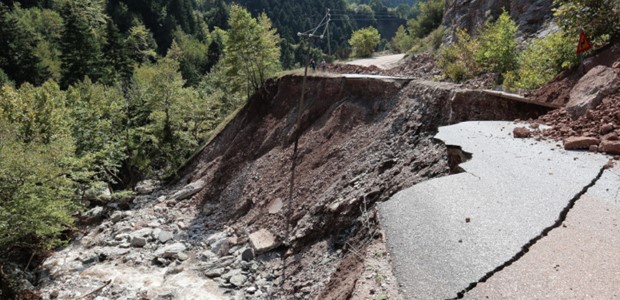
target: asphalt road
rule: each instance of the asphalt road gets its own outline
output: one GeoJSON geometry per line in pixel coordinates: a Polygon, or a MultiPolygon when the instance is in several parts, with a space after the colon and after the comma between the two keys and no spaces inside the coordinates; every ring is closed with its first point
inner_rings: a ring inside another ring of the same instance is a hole
{"type": "Polygon", "coordinates": [[[472,159],[460,165],[466,172],[424,182],[398,193],[379,207],[381,222],[386,234],[388,248],[392,256],[395,274],[407,299],[445,299],[452,298],[521,252],[523,246],[536,237],[546,228],[555,224],[560,214],[569,204],[570,200],[595,178],[609,158],[604,156],[582,152],[566,152],[555,143],[513,138],[511,132],[516,125],[511,122],[466,122],[455,125],[440,128],[436,138],[449,145],[461,146],[463,150],[472,154],[472,159]]]}
{"type": "Polygon", "coordinates": [[[389,69],[396,66],[403,57],[404,59],[405,54],[396,54],[392,55],[389,55],[373,57],[371,58],[359,59],[347,62],[345,64],[365,66],[367,67],[372,65],[376,66],[381,69],[389,69]]]}

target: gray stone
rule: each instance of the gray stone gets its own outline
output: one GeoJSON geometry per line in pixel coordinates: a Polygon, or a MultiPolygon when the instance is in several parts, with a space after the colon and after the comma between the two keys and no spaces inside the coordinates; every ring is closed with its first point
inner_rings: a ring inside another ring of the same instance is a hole
{"type": "Polygon", "coordinates": [[[147,241],[146,239],[142,237],[134,236],[131,241],[131,246],[134,247],[143,247],[146,245],[147,241]]]}
{"type": "Polygon", "coordinates": [[[161,231],[158,236],[157,238],[161,243],[165,243],[168,241],[173,239],[174,237],[173,233],[168,231],[161,231]]]}
{"type": "Polygon", "coordinates": [[[252,287],[248,287],[246,290],[246,292],[251,293],[249,294],[254,294],[257,290],[258,289],[254,286],[250,286],[252,287]]]}
{"type": "Polygon", "coordinates": [[[133,237],[146,237],[151,235],[153,231],[153,229],[149,228],[144,228],[140,229],[131,233],[130,235],[133,237]]]}
{"type": "Polygon", "coordinates": [[[178,242],[173,244],[163,246],[156,251],[154,252],[155,256],[167,258],[175,258],[178,254],[179,253],[184,251],[188,248],[182,243],[178,242]]]}
{"type": "Polygon", "coordinates": [[[186,199],[194,195],[204,188],[205,184],[207,183],[203,180],[198,180],[187,185],[180,190],[173,194],[173,195],[169,198],[177,201],[186,199]]]}
{"type": "Polygon", "coordinates": [[[205,276],[209,277],[210,278],[214,278],[219,277],[224,273],[225,269],[223,268],[214,268],[216,269],[212,269],[205,271],[205,276]]]}
{"type": "Polygon", "coordinates": [[[253,260],[255,256],[252,248],[247,248],[242,252],[241,256],[242,260],[248,262],[253,260]]]}
{"type": "Polygon", "coordinates": [[[256,254],[260,254],[271,250],[279,246],[279,243],[276,237],[269,231],[265,229],[260,230],[255,232],[249,235],[250,244],[254,249],[256,254]]]}
{"type": "Polygon", "coordinates": [[[241,270],[235,269],[233,269],[221,275],[221,278],[228,281],[231,278],[236,275],[240,275],[241,274],[241,270]]]}
{"type": "Polygon", "coordinates": [[[126,216],[122,213],[124,212],[116,211],[110,216],[110,220],[115,223],[120,221],[126,216]]]}
{"type": "Polygon", "coordinates": [[[104,210],[104,208],[100,206],[98,206],[89,210],[84,213],[84,216],[92,218],[97,218],[102,217],[104,210]]]}
{"type": "Polygon", "coordinates": [[[204,261],[208,261],[215,260],[218,258],[218,255],[209,250],[204,250],[206,251],[201,252],[199,256],[199,259],[204,261]]]}
{"type": "Polygon", "coordinates": [[[177,258],[181,261],[184,261],[188,259],[189,257],[188,255],[182,252],[181,252],[177,254],[177,258]]]}
{"type": "Polygon", "coordinates": [[[227,239],[228,237],[229,236],[225,233],[227,232],[218,232],[208,236],[206,239],[207,244],[211,245],[216,242],[227,239]]]}
{"type": "Polygon", "coordinates": [[[153,192],[160,184],[160,182],[156,180],[146,180],[139,182],[135,187],[135,191],[139,194],[149,194],[153,192]]]}
{"type": "Polygon", "coordinates": [[[232,276],[229,280],[229,282],[237,287],[241,287],[246,282],[247,278],[245,275],[240,274],[232,276]]]}

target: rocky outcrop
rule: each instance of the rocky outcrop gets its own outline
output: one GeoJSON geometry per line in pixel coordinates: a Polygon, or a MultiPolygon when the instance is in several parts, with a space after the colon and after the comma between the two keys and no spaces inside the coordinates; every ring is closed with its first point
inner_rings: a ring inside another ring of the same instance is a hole
{"type": "Polygon", "coordinates": [[[446,36],[448,41],[451,42],[456,28],[462,28],[467,30],[470,34],[473,33],[484,24],[487,20],[496,18],[505,10],[509,12],[512,19],[516,21],[519,26],[519,33],[523,35],[529,35],[538,31],[546,21],[552,17],[552,0],[446,0],[445,9],[443,20],[443,25],[447,27],[449,31],[446,36]]]}

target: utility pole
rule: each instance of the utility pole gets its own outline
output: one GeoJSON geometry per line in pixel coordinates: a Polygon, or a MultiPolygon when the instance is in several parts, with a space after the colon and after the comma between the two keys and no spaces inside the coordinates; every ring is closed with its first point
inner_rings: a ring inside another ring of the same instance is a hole
{"type": "MultiPolygon", "coordinates": [[[[290,224],[291,208],[294,202],[295,179],[297,163],[297,157],[299,141],[302,131],[301,127],[304,108],[305,93],[305,89],[308,72],[308,67],[310,63],[312,44],[313,39],[323,39],[327,30],[330,19],[329,9],[317,27],[303,33],[299,32],[298,35],[301,38],[306,40],[307,46],[304,68],[304,75],[302,81],[301,97],[298,103],[297,114],[293,135],[294,143],[291,165],[291,173],[289,185],[289,190],[288,201],[286,201],[284,212],[285,214],[285,239],[284,244],[289,247],[291,226],[290,224]],[[324,26],[325,27],[323,33],[319,35],[316,34],[319,29],[324,26]]],[[[281,291],[286,294],[286,285],[287,278],[286,267],[286,260],[288,253],[284,253],[282,256],[282,274],[281,291]]]]}

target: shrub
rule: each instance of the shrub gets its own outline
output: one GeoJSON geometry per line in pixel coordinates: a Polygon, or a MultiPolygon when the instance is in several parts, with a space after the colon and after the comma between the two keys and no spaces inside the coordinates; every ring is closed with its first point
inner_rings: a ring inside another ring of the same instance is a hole
{"type": "Polygon", "coordinates": [[[350,38],[349,43],[353,49],[353,55],[357,57],[370,57],[373,53],[375,48],[379,43],[381,39],[380,35],[377,29],[371,26],[365,28],[357,30],[352,33],[352,37],[350,38]]]}
{"type": "Polygon", "coordinates": [[[510,17],[508,13],[504,11],[495,22],[487,22],[483,28],[478,38],[480,46],[475,53],[475,58],[485,71],[502,74],[508,71],[516,69],[517,63],[516,33],[518,28],[516,24],[510,17]]]}
{"type": "Polygon", "coordinates": [[[460,82],[476,75],[480,72],[480,66],[474,58],[475,54],[480,46],[478,40],[471,37],[465,30],[458,28],[456,31],[456,40],[452,45],[441,47],[439,54],[438,64],[448,78],[456,82],[460,82]]]}
{"type": "Polygon", "coordinates": [[[448,78],[454,81],[459,82],[473,77],[483,72],[494,72],[502,74],[516,69],[518,64],[516,42],[516,33],[518,28],[515,22],[511,20],[509,15],[505,10],[495,22],[487,22],[480,32],[478,38],[473,38],[462,29],[457,29],[456,34],[456,42],[449,46],[445,46],[441,49],[438,64],[448,78]]]}
{"type": "Polygon", "coordinates": [[[535,39],[519,56],[519,67],[517,71],[512,73],[510,78],[506,75],[504,84],[505,88],[510,89],[518,88],[525,89],[534,89],[539,87],[551,80],[557,74],[562,70],[570,67],[574,65],[578,62],[578,57],[575,51],[575,44],[574,39],[564,32],[557,32],[540,39],[535,39]]]}

